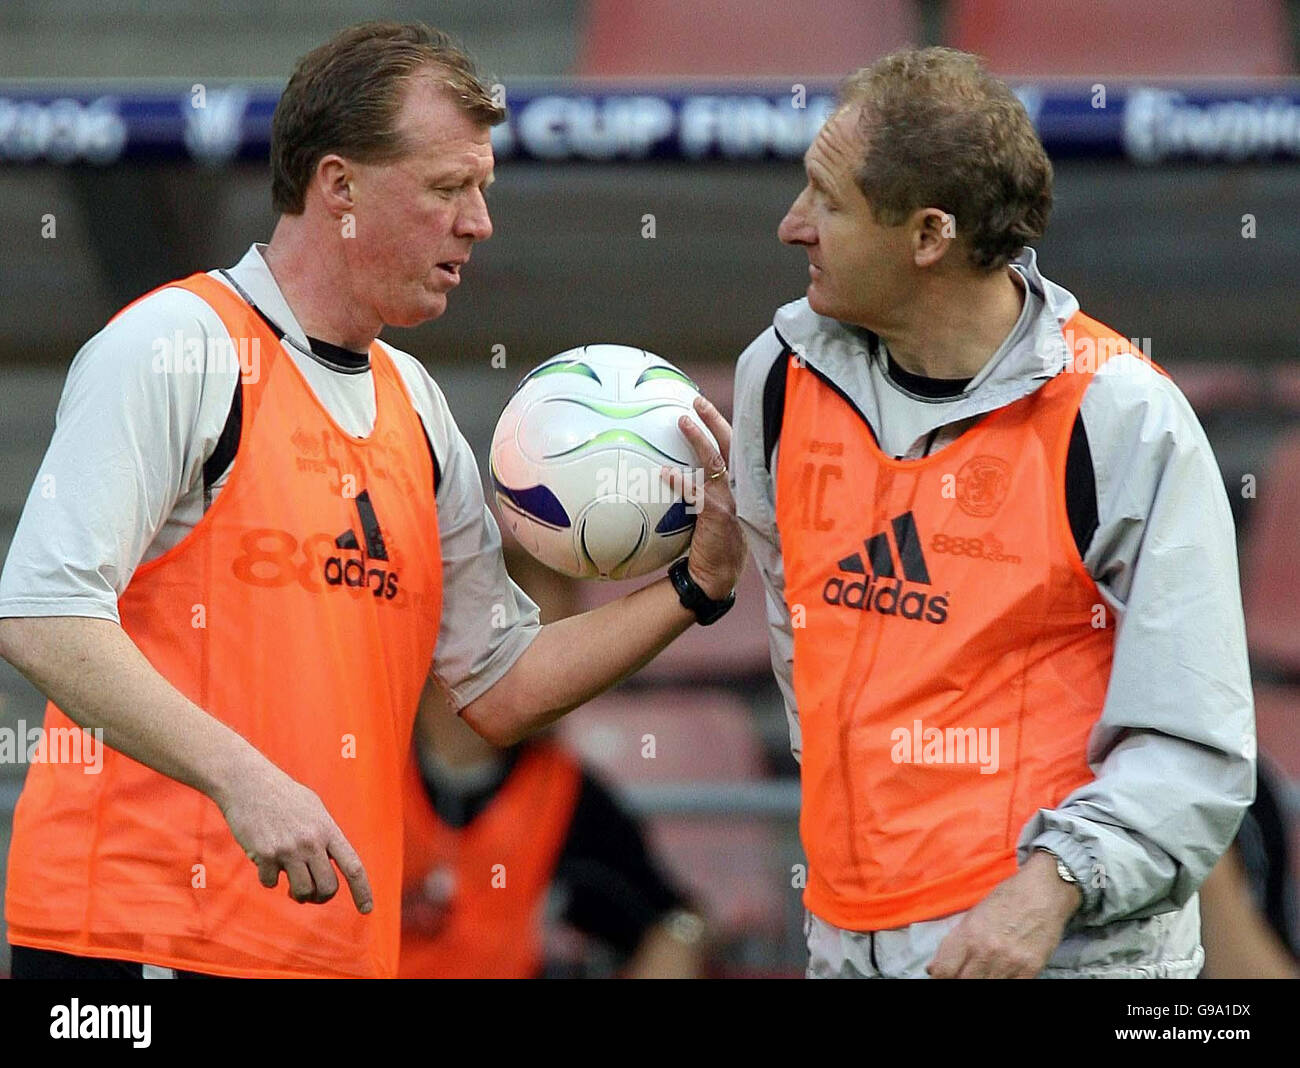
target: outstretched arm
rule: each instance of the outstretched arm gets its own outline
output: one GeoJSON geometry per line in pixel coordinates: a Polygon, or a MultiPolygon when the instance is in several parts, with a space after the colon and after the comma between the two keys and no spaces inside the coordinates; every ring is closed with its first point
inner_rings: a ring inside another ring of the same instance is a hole
{"type": "MultiPolygon", "coordinates": [[[[509,745],[566,714],[641,668],[693,623],[696,617],[681,605],[670,580],[666,578],[591,611],[543,626],[539,634],[496,684],[460,711],[467,723],[496,745],[509,745]]],[[[687,563],[691,577],[712,599],[722,599],[733,589],[744,562],[744,545],[726,478],[706,479],[687,563]]],[[[731,428],[712,404],[700,397],[695,409],[717,441],[717,446],[685,415],[679,422],[706,474],[722,472],[730,450],[731,428]]]]}

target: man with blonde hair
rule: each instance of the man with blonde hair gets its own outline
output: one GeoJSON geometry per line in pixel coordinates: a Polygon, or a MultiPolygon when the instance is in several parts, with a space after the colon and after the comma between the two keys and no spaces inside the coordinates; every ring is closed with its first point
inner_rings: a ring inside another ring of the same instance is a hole
{"type": "Polygon", "coordinates": [[[1196,890],[1231,841],[1254,790],[1254,723],[1231,517],[1218,466],[1187,401],[1159,368],[1040,274],[1030,243],[1043,233],[1051,206],[1052,169],[1025,111],[1010,90],[966,53],[936,48],[893,53],[847,79],[840,104],[805,156],[807,182],[779,226],[780,239],[808,253],[809,286],[739,358],[731,471],[739,518],[765,582],[773,661],[801,768],[810,977],[1196,976],[1202,965],[1196,890]]]}

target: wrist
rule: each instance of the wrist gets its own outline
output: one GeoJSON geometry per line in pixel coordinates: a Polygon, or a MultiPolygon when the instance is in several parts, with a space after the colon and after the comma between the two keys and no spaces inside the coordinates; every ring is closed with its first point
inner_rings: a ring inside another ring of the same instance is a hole
{"type": "Polygon", "coordinates": [[[199,788],[224,814],[241,790],[258,781],[265,773],[266,768],[270,763],[264,755],[244,739],[236,734],[230,745],[213,763],[199,788]]]}
{"type": "Polygon", "coordinates": [[[1025,866],[1035,868],[1039,879],[1059,905],[1062,917],[1067,920],[1082,906],[1084,899],[1082,888],[1075,875],[1058,855],[1044,848],[1037,848],[1025,866]]]}
{"type": "Polygon", "coordinates": [[[695,615],[697,622],[707,626],[717,621],[731,608],[735,600],[734,590],[729,590],[716,597],[716,580],[709,586],[701,585],[690,570],[687,558],[680,558],[668,570],[668,576],[682,606],[695,615]]]}
{"type": "Polygon", "coordinates": [[[723,588],[723,584],[717,579],[708,575],[702,576],[690,566],[689,560],[686,569],[687,573],[693,582],[702,589],[711,600],[720,601],[725,600],[734,591],[734,583],[723,588]]]}

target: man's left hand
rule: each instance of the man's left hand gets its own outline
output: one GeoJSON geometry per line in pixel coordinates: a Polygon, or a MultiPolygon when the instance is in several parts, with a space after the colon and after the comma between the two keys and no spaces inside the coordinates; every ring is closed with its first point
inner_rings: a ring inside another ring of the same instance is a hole
{"type": "Polygon", "coordinates": [[[971,909],[941,943],[927,970],[931,978],[1033,978],[1041,972],[1063,937],[1065,925],[1083,901],[1079,888],[1059,878],[1053,856],[1037,851],[1016,874],[998,885],[985,899],[971,909]]]}

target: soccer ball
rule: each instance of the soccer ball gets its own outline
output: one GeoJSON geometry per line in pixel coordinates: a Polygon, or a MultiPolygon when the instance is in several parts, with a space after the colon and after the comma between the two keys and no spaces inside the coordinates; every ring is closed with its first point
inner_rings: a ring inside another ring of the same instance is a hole
{"type": "Polygon", "coordinates": [[[490,452],[490,473],[501,520],[530,554],[554,570],[573,577],[617,579],[641,576],[667,565],[686,551],[694,529],[696,492],[703,482],[694,451],[677,424],[681,414],[688,414],[704,429],[691,407],[699,388],[668,361],[638,348],[612,344],[594,344],[568,350],[542,363],[523,378],[497,421],[490,452]],[[688,493],[672,490],[659,473],[665,465],[688,473],[688,493]]]}

